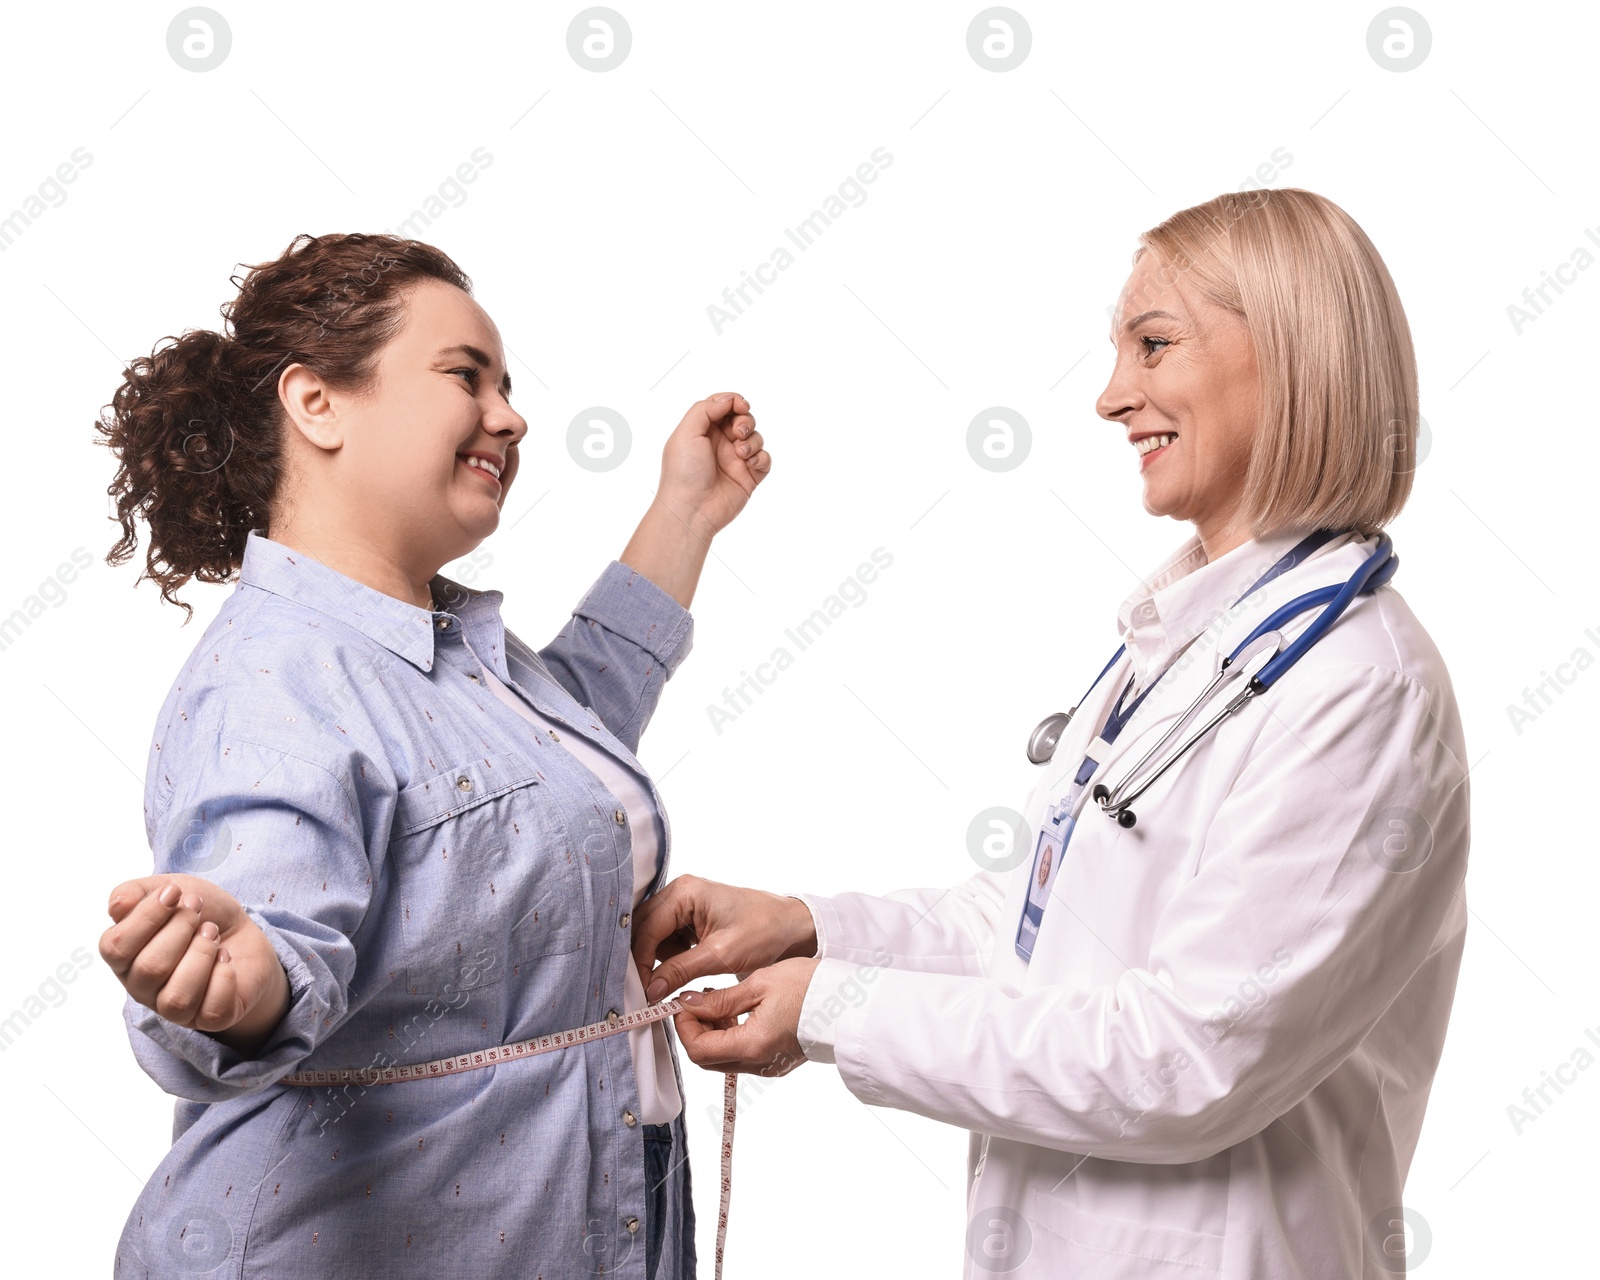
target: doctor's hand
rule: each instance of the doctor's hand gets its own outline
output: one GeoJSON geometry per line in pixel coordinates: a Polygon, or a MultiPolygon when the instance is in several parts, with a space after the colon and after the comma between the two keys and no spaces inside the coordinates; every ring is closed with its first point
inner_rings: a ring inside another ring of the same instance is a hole
{"type": "Polygon", "coordinates": [[[252,1055],[282,1019],[289,1006],[289,983],[272,943],[234,897],[213,882],[188,874],[167,874],[129,880],[114,888],[107,909],[114,923],[99,939],[99,953],[132,998],[170,1021],[208,1034],[247,1058],[252,1055]]]}
{"type": "Polygon", "coordinates": [[[632,950],[648,999],[654,1001],[697,978],[720,974],[744,974],[788,959],[814,957],[818,944],[809,908],[801,899],[723,884],[687,874],[674,879],[658,893],[646,899],[632,915],[632,950]]]}
{"type": "Polygon", "coordinates": [[[799,1017],[809,983],[819,962],[815,957],[789,959],[758,971],[736,986],[703,992],[684,992],[680,997],[687,1007],[673,1018],[685,1053],[698,1065],[709,1070],[783,1076],[807,1060],[798,1038],[799,1017]],[[749,1014],[742,1022],[734,1021],[743,1014],[749,1014]]]}

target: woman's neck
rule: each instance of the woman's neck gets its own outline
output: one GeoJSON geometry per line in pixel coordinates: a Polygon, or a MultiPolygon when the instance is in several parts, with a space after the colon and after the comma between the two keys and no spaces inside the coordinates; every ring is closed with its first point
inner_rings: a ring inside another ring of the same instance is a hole
{"type": "Polygon", "coordinates": [[[417,570],[404,565],[391,551],[368,544],[358,537],[301,521],[292,521],[281,524],[272,523],[267,537],[317,561],[326,567],[382,593],[429,611],[434,609],[431,582],[436,569],[417,582],[417,570]]]}

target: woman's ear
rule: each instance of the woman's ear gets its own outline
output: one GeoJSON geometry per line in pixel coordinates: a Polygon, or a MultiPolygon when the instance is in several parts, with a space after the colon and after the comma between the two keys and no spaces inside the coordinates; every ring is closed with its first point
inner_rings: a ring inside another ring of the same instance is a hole
{"type": "Polygon", "coordinates": [[[312,445],[327,450],[337,449],[343,444],[342,425],[337,409],[322,378],[302,363],[292,363],[280,375],[278,386],[279,401],[284,407],[291,427],[312,445]]]}

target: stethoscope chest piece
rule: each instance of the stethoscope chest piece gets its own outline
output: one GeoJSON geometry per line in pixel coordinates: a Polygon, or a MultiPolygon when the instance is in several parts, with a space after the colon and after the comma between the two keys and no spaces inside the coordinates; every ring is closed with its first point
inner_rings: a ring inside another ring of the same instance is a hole
{"type": "Polygon", "coordinates": [[[1073,711],[1055,713],[1042,720],[1033,731],[1028,741],[1027,752],[1029,761],[1037,766],[1047,764],[1053,757],[1062,735],[1069,724],[1073,711]]]}

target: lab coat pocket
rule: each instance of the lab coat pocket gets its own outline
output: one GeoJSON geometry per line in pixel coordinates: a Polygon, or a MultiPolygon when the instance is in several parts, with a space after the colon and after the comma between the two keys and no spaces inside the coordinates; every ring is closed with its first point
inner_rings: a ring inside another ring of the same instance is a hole
{"type": "Polygon", "coordinates": [[[1033,1230],[1042,1234],[1053,1254],[1052,1261],[1062,1269],[1070,1265],[1107,1280],[1156,1280],[1160,1277],[1186,1277],[1190,1280],[1221,1274],[1224,1251],[1224,1237],[1083,1212],[1056,1195],[1032,1188],[1026,1192],[1024,1214],[1033,1230]]]}
{"type": "Polygon", "coordinates": [[[507,752],[468,761],[416,782],[398,793],[390,854],[399,883],[406,991],[415,995],[448,995],[493,985],[526,960],[580,950],[588,931],[587,889],[545,782],[522,753],[507,752]]]}

